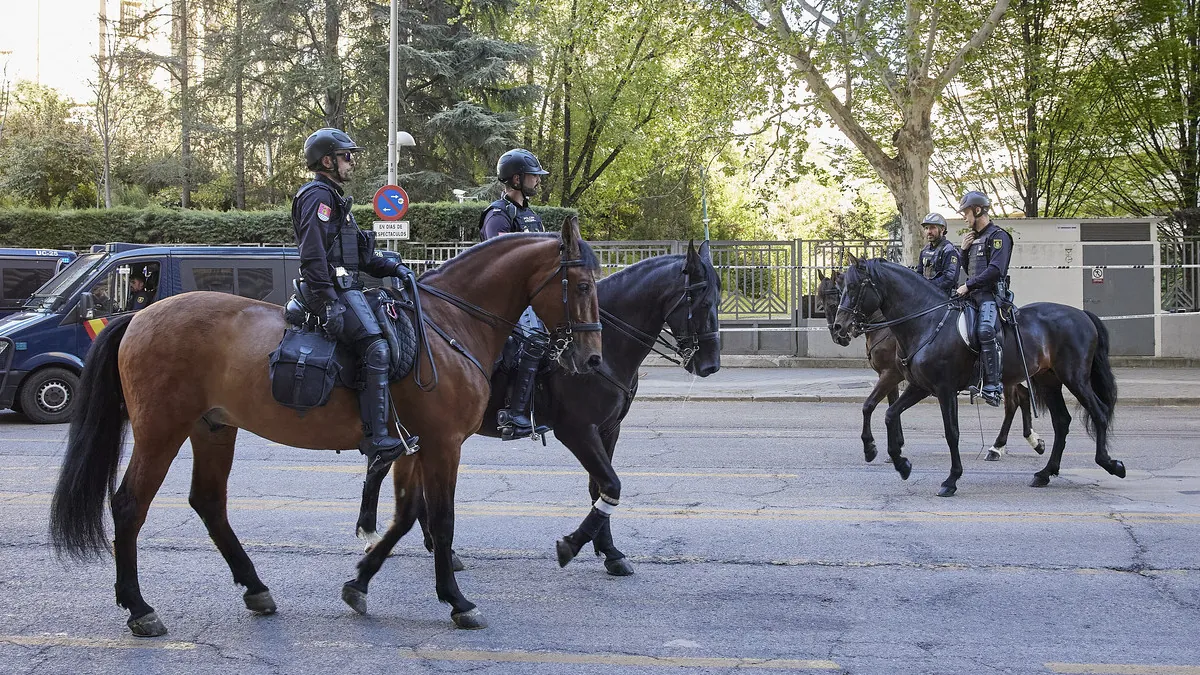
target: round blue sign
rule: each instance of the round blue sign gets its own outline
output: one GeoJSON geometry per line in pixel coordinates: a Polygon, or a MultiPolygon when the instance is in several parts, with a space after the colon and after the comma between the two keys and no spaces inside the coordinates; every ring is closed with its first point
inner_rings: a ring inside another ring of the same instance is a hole
{"type": "Polygon", "coordinates": [[[385,185],[376,192],[373,199],[373,205],[376,215],[382,220],[398,220],[402,218],[408,209],[409,201],[407,194],[403,189],[395,185],[385,185]]]}

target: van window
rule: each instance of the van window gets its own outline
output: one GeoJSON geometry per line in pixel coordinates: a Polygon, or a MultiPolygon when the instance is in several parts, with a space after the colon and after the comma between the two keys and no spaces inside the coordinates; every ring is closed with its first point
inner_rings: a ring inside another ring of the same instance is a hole
{"type": "Polygon", "coordinates": [[[18,306],[51,278],[54,273],[54,264],[20,263],[15,263],[13,267],[6,265],[0,274],[1,296],[5,305],[18,306]]]}
{"type": "Polygon", "coordinates": [[[195,284],[195,290],[202,291],[212,291],[232,294],[234,290],[234,279],[233,268],[198,267],[193,269],[193,277],[195,284]]]}
{"type": "Polygon", "coordinates": [[[160,267],[158,262],[138,261],[117,266],[101,277],[93,282],[88,290],[92,298],[92,309],[89,318],[99,318],[123,312],[140,310],[153,302],[156,298],[160,267]]]}
{"type": "Polygon", "coordinates": [[[252,267],[238,267],[237,272],[237,295],[258,300],[266,300],[273,290],[273,272],[272,268],[252,267]]]}

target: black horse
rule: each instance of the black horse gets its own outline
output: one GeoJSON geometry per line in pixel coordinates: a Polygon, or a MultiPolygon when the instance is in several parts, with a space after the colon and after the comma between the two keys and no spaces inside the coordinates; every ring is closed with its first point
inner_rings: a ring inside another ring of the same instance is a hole
{"type": "MultiPolygon", "coordinates": [[[[912,269],[880,259],[861,261],[854,258],[843,279],[844,288],[832,329],[834,337],[844,341],[866,330],[890,327],[907,364],[909,385],[885,414],[889,454],[902,478],[908,479],[913,465],[901,455],[899,425],[901,413],[931,394],[938,398],[952,461],[950,476],[942,483],[939,496],[954,495],[962,469],[958,446],[958,392],[966,388],[973,377],[975,356],[952,327],[963,307],[962,301],[950,301],[912,269]],[[878,310],[886,320],[872,325],[866,322],[878,310]]],[[[1055,434],[1049,462],[1033,476],[1032,487],[1048,486],[1051,476],[1057,475],[1071,419],[1061,390],[1064,384],[1084,408],[1086,426],[1096,442],[1095,462],[1114,476],[1125,477],[1124,464],[1109,457],[1107,435],[1117,399],[1117,386],[1108,360],[1109,335],[1099,318],[1092,313],[1055,303],[1033,303],[1018,310],[1020,336],[1025,352],[1022,365],[1013,326],[1003,325],[1003,381],[1007,386],[1025,379],[1026,368],[1035,388],[1037,404],[1049,409],[1055,434]]]]}
{"type": "MultiPolygon", "coordinates": [[[[590,540],[611,576],[633,575],[633,567],[613,542],[609,516],[620,500],[621,483],[611,463],[622,423],[637,393],[639,367],[652,350],[664,348],[674,352],[676,362],[698,377],[706,377],[720,370],[718,307],[721,286],[706,240],[697,250],[691,242],[687,254],[651,257],[596,282],[601,314],[604,362],[600,369],[586,375],[571,375],[558,367],[539,375],[535,401],[536,423],[551,426],[556,437],[572,452],[589,475],[589,492],[593,507],[579,528],[556,543],[559,566],[567,565],[590,540]],[[674,345],[661,336],[665,325],[674,338],[674,345]]],[[[360,571],[376,569],[405,531],[392,536],[391,529],[381,540],[375,533],[375,509],[360,514],[358,534],[372,543],[359,566],[360,571]]],[[[493,374],[491,401],[478,434],[500,438],[493,422],[508,390],[508,373],[499,369],[493,374]]],[[[397,492],[397,499],[415,499],[427,549],[432,546],[419,495],[397,492]]],[[[456,554],[453,561],[456,570],[463,567],[456,554]]]]}
{"type": "MultiPolygon", "coordinates": [[[[872,462],[878,453],[871,427],[872,414],[885,395],[890,406],[899,398],[899,384],[905,380],[896,340],[889,327],[867,332],[866,347],[869,364],[880,377],[864,402],[862,407],[863,419],[862,438],[864,454],[867,462],[872,462]]],[[[1001,459],[1008,441],[1008,437],[1017,409],[1021,409],[1023,437],[1039,456],[1045,452],[1045,443],[1032,428],[1031,406],[1024,382],[1005,386],[1005,415],[997,437],[985,456],[985,461],[997,461],[1001,459]]],[[[825,316],[832,334],[838,300],[840,296],[843,276],[841,272],[835,271],[830,278],[818,271],[819,281],[815,297],[817,310],[825,316]]],[[[877,312],[868,319],[872,322],[884,322],[882,314],[877,312]]],[[[842,346],[849,346],[849,338],[842,340],[835,336],[833,340],[842,346]]],[[[899,444],[903,449],[904,442],[902,430],[898,424],[899,444]]]]}

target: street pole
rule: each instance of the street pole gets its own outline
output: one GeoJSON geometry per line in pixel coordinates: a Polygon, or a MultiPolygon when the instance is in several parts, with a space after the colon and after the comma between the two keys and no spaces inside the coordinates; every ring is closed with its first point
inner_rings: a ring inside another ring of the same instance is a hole
{"type": "Polygon", "coordinates": [[[389,102],[388,117],[388,151],[387,184],[396,185],[397,157],[397,74],[397,29],[398,19],[397,0],[390,0],[389,72],[389,87],[388,98],[389,102]]]}
{"type": "Polygon", "coordinates": [[[706,189],[706,171],[704,167],[701,167],[702,210],[702,220],[704,227],[704,240],[707,241],[710,239],[709,232],[709,224],[710,220],[708,216],[707,208],[706,189]]]}

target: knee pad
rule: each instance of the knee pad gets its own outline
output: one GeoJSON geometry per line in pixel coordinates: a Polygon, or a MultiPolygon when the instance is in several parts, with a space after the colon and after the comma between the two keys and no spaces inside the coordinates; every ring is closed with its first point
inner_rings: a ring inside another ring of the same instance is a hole
{"type": "Polygon", "coordinates": [[[387,343],[382,337],[376,336],[372,336],[368,340],[366,345],[363,350],[362,357],[365,364],[369,367],[386,369],[389,365],[389,351],[387,343]]]}

